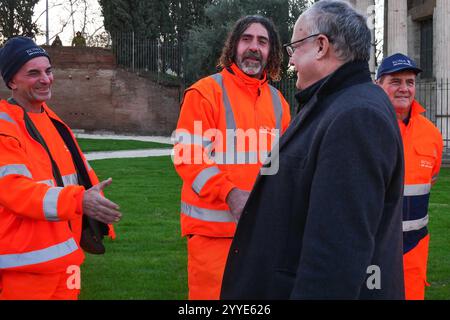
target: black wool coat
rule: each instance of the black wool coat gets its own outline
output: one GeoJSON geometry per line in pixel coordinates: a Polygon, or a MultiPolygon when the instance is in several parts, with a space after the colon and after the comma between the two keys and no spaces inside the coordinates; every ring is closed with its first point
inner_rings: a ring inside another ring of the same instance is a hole
{"type": "Polygon", "coordinates": [[[302,109],[280,140],[279,156],[273,155],[272,166],[278,161],[279,169],[275,175],[259,175],[242,215],[230,250],[224,275],[221,299],[404,299],[402,243],[403,146],[393,107],[383,90],[372,83],[367,62],[356,61],[345,64],[327,78],[302,109]]]}

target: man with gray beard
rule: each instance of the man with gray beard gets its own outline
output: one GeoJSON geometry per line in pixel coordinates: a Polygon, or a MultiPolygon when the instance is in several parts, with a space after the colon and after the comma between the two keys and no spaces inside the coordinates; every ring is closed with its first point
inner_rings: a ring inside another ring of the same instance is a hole
{"type": "Polygon", "coordinates": [[[186,91],[182,105],[175,138],[174,159],[175,168],[183,181],[181,196],[181,225],[182,235],[187,237],[189,299],[219,299],[222,276],[229,248],[240,216],[262,164],[261,153],[270,151],[275,138],[287,129],[290,121],[289,106],[279,91],[268,84],[269,79],[279,80],[282,57],[281,46],[278,34],[272,22],[262,16],[248,16],[237,21],[226,42],[219,63],[220,73],[201,79],[186,91]],[[240,139],[239,133],[245,133],[244,139],[240,139]]]}

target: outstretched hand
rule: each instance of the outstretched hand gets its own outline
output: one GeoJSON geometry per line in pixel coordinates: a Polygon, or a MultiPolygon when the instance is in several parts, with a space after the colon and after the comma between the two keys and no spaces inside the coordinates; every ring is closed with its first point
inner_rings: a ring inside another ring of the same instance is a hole
{"type": "Polygon", "coordinates": [[[238,222],[251,192],[245,191],[237,188],[233,188],[229,193],[226,199],[227,204],[230,208],[231,213],[234,218],[236,222],[238,222]]]}
{"type": "Polygon", "coordinates": [[[105,180],[85,191],[83,202],[83,213],[88,216],[94,219],[107,224],[111,224],[117,222],[121,219],[122,215],[120,211],[120,207],[116,204],[101,195],[102,190],[112,184],[112,178],[108,178],[110,179],[105,180]]]}

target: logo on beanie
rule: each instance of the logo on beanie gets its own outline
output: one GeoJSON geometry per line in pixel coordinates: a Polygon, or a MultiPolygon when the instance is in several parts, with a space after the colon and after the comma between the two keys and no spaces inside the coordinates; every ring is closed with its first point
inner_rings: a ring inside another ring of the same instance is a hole
{"type": "Polygon", "coordinates": [[[39,47],[36,47],[26,50],[26,52],[30,57],[37,54],[47,54],[45,50],[39,47]]]}

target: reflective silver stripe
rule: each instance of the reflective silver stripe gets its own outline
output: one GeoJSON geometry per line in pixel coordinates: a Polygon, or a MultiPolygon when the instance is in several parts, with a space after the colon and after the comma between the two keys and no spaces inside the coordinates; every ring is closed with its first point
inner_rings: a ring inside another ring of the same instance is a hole
{"type": "MultiPolygon", "coordinates": [[[[236,152],[236,123],[228,94],[223,82],[223,76],[219,73],[218,73],[211,76],[222,89],[222,97],[226,112],[226,148],[227,152],[218,152],[214,155],[212,157],[217,164],[254,164],[258,163],[258,152],[236,152]]],[[[271,93],[274,112],[276,119],[276,129],[281,130],[281,123],[283,110],[280,97],[277,89],[269,85],[271,93]]]]}
{"type": "Polygon", "coordinates": [[[214,210],[201,208],[184,203],[186,202],[181,202],[181,212],[186,215],[200,220],[211,222],[235,222],[234,218],[229,211],[218,210],[214,210]]]}
{"type": "Polygon", "coordinates": [[[218,84],[222,89],[222,97],[226,112],[226,117],[227,129],[235,129],[237,128],[233,111],[226,89],[223,83],[223,76],[218,73],[211,76],[218,84]]]}
{"type": "MultiPolygon", "coordinates": [[[[78,177],[76,173],[74,174],[62,176],[62,181],[63,179],[64,186],[74,185],[78,185],[78,177]]],[[[47,180],[43,180],[38,182],[39,183],[45,184],[49,186],[54,187],[55,185],[54,181],[51,179],[47,180]]]]}
{"type": "Polygon", "coordinates": [[[74,174],[62,176],[62,181],[63,179],[64,186],[74,185],[78,185],[78,177],[76,173],[74,174]]]}
{"type": "Polygon", "coordinates": [[[0,255],[0,269],[10,268],[21,267],[34,264],[42,263],[57,259],[65,256],[79,249],[74,239],[70,237],[70,239],[66,241],[53,246],[48,247],[44,249],[29,252],[18,254],[12,254],[0,255]]]}
{"type": "Polygon", "coordinates": [[[432,182],[436,182],[438,179],[439,175],[436,175],[432,177],[432,182]]]}
{"type": "Polygon", "coordinates": [[[60,221],[58,217],[57,210],[58,198],[60,193],[63,188],[61,187],[55,187],[53,188],[49,188],[45,196],[44,195],[43,208],[44,214],[47,220],[50,221],[57,222],[55,221],[60,221]]]}
{"type": "Polygon", "coordinates": [[[226,153],[227,158],[226,158],[225,162],[231,163],[235,163],[238,161],[233,157],[235,156],[234,152],[236,144],[237,144],[236,140],[235,131],[237,128],[235,119],[232,107],[229,98],[228,94],[223,82],[223,76],[219,73],[218,73],[211,76],[218,84],[222,89],[222,95],[223,103],[225,108],[226,116],[226,149],[229,153],[226,153]]]}
{"type": "Polygon", "coordinates": [[[87,160],[85,160],[86,166],[88,171],[92,170],[92,169],[87,160]]]}
{"type": "Polygon", "coordinates": [[[403,221],[403,232],[405,232],[419,230],[427,226],[429,221],[429,215],[428,215],[424,217],[424,218],[416,220],[407,221],[403,221]]]}
{"type": "Polygon", "coordinates": [[[431,184],[416,184],[414,185],[405,185],[404,188],[404,196],[417,196],[426,195],[430,193],[431,189],[431,184]]]}
{"type": "Polygon", "coordinates": [[[192,189],[199,195],[201,191],[207,182],[212,178],[221,172],[218,167],[212,166],[214,167],[209,167],[201,171],[196,177],[192,185],[192,189]]]}
{"type": "Polygon", "coordinates": [[[4,120],[11,123],[16,124],[14,120],[6,113],[2,112],[0,112],[0,120],[4,120]]]}
{"type": "Polygon", "coordinates": [[[41,180],[43,181],[38,181],[38,183],[45,184],[51,187],[54,187],[55,185],[54,181],[52,180],[41,180]]]}
{"type": "Polygon", "coordinates": [[[271,92],[273,108],[274,108],[274,112],[276,119],[276,128],[281,131],[281,122],[283,110],[282,109],[281,99],[280,98],[277,89],[270,85],[269,86],[271,92]]]}
{"type": "Polygon", "coordinates": [[[258,164],[258,152],[213,152],[210,157],[215,163],[223,165],[226,164],[258,164]]]}
{"type": "Polygon", "coordinates": [[[2,178],[8,175],[15,175],[13,174],[21,175],[25,176],[29,178],[33,178],[30,172],[26,166],[22,164],[13,164],[11,165],[7,165],[0,167],[0,178],[2,178]]]}
{"type": "Polygon", "coordinates": [[[199,135],[193,135],[187,132],[179,132],[181,133],[176,133],[174,139],[173,137],[173,142],[174,144],[179,143],[187,145],[192,144],[204,147],[204,148],[208,148],[212,143],[213,142],[199,135]]]}

